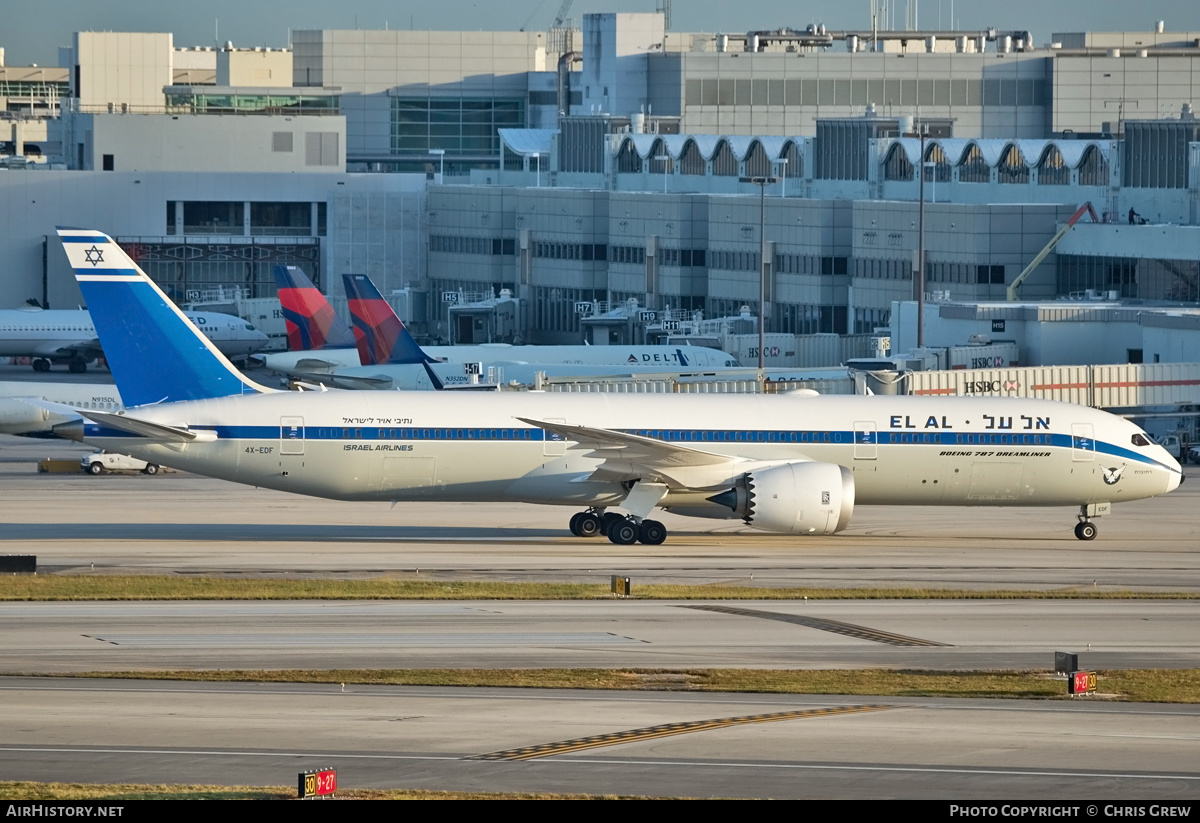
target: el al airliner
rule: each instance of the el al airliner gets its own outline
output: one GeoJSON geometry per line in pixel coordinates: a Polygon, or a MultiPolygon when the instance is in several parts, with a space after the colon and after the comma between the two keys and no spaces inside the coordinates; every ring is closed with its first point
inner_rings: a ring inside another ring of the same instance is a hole
{"type": "Polygon", "coordinates": [[[802,392],[791,395],[563,395],[536,393],[277,392],[255,384],[234,369],[140,269],[104,233],[62,228],[59,233],[93,315],[126,409],[122,414],[80,410],[87,420],[56,426],[56,433],[164,465],[245,484],[334,499],[394,501],[515,501],[576,507],[569,529],[581,537],[605,533],[614,544],[663,543],[667,529],[651,517],[658,508],[684,515],[742,519],[752,527],[778,533],[825,536],[847,528],[855,505],[1059,506],[1078,509],[1077,538],[1095,538],[1094,517],[1108,512],[1112,504],[1170,493],[1183,479],[1179,463],[1134,424],[1100,410],[1049,401],[1010,398],[828,397],[802,392]]]}

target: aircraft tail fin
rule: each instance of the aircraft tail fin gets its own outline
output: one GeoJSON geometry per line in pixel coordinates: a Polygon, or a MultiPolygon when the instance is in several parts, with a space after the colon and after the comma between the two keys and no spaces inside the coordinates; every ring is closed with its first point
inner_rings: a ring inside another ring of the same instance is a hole
{"type": "Polygon", "coordinates": [[[352,348],[356,345],[354,336],[326,298],[300,268],[292,265],[276,264],[273,269],[287,330],[288,346],[291,351],[319,350],[330,348],[352,348]]]}
{"type": "Polygon", "coordinates": [[[377,365],[383,363],[411,364],[436,362],[422,350],[367,275],[347,274],[343,277],[362,365],[377,365]]]}
{"type": "Polygon", "coordinates": [[[273,391],[243,376],[112,239],[100,231],[61,227],[57,230],[88,307],[116,385],[127,407],[163,402],[203,399],[273,391]]]}

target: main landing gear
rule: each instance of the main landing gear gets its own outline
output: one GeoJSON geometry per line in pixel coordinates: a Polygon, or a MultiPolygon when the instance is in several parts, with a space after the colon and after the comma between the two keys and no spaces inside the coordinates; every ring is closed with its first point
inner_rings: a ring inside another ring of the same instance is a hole
{"type": "Polygon", "coordinates": [[[1098,529],[1096,525],[1090,518],[1087,505],[1081,505],[1078,517],[1079,521],[1074,529],[1074,533],[1077,539],[1087,541],[1093,540],[1098,535],[1098,529]]]}
{"type": "Polygon", "coordinates": [[[665,526],[657,521],[625,516],[615,513],[592,509],[572,515],[569,526],[572,534],[582,537],[607,536],[612,543],[619,545],[631,545],[638,542],[648,545],[659,545],[665,541],[667,534],[665,526]]]}

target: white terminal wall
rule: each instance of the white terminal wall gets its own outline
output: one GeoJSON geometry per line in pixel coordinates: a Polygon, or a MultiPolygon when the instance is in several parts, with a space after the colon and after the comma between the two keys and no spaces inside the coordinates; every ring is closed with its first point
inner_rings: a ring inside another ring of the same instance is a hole
{"type": "Polygon", "coordinates": [[[84,170],[104,168],[103,155],[113,155],[113,171],[151,171],[278,172],[337,173],[345,170],[346,119],[339,115],[304,117],[252,115],[173,115],[103,114],[72,116],[72,142],[84,145],[84,170]],[[275,136],[285,134],[291,137],[280,141],[275,136]]]}
{"type": "MultiPolygon", "coordinates": [[[[1163,323],[1161,315],[1170,313],[1169,309],[1150,307],[1142,309],[1110,303],[1056,301],[1042,304],[988,304],[966,307],[954,304],[925,303],[925,345],[936,348],[966,344],[972,335],[984,335],[994,340],[1012,340],[1018,344],[1021,365],[1083,365],[1099,363],[1126,363],[1131,350],[1142,350],[1145,362],[1195,362],[1200,351],[1200,314],[1183,317],[1176,323],[1163,323]],[[992,321],[1004,318],[1004,331],[993,331],[992,321]]],[[[893,302],[891,328],[894,353],[915,348],[915,301],[893,302]]]]}
{"type": "Polygon", "coordinates": [[[292,86],[293,72],[293,59],[292,52],[285,50],[248,49],[234,50],[223,49],[216,54],[216,86],[287,87],[292,86]]]}
{"type": "Polygon", "coordinates": [[[95,32],[76,32],[74,38],[73,64],[79,66],[77,95],[81,107],[86,111],[89,107],[124,104],[131,108],[162,107],[164,103],[163,88],[173,82],[173,35],[168,33],[95,32]]]}
{"type": "Polygon", "coordinates": [[[528,73],[548,70],[544,32],[297,30],[293,32],[293,85],[338,87],[340,106],[348,121],[348,148],[351,155],[386,155],[392,153],[392,99],[528,99],[530,84],[528,73]]]}
{"type": "Polygon", "coordinates": [[[29,297],[42,298],[43,238],[49,238],[46,244],[48,299],[52,308],[75,308],[82,299],[55,233],[56,225],[95,228],[113,236],[165,238],[168,201],[326,202],[328,234],[321,241],[321,265],[325,280],[350,272],[372,274],[385,293],[425,270],[425,246],[422,231],[426,181],[423,175],[396,174],[372,175],[293,173],[206,173],[51,171],[0,172],[0,257],[7,263],[0,275],[0,308],[17,308],[29,297]],[[396,229],[391,234],[369,230],[386,226],[396,229]]]}

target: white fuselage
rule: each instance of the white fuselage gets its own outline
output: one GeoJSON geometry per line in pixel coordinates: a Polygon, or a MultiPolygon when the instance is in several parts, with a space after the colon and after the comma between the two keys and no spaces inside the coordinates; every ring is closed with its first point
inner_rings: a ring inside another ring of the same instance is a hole
{"type": "MultiPolygon", "coordinates": [[[[504,369],[504,381],[532,382],[532,375],[538,371],[551,371],[553,376],[592,376],[655,372],[673,372],[739,368],[737,359],[721,350],[695,346],[511,346],[496,345],[427,347],[423,349],[429,356],[446,364],[438,372],[446,375],[451,383],[461,382],[462,364],[479,362],[484,368],[499,367],[504,369]]],[[[428,379],[421,364],[381,364],[361,366],[357,349],[326,349],[317,351],[273,353],[262,357],[265,368],[291,375],[328,372],[356,377],[367,376],[382,376],[392,380],[397,388],[425,388],[420,381],[428,379]]]]}
{"type": "Polygon", "coordinates": [[[699,346],[551,345],[529,345],[486,344],[478,345],[424,347],[424,351],[431,357],[447,362],[460,363],[479,362],[488,365],[523,364],[557,365],[638,366],[665,371],[698,368],[739,368],[740,364],[734,356],[718,349],[699,346]]]}
{"type": "Polygon", "coordinates": [[[251,485],[328,498],[358,500],[516,501],[587,506],[619,505],[626,491],[619,480],[590,477],[604,460],[520,421],[520,417],[621,431],[739,459],[695,475],[685,491],[670,490],[659,506],[714,506],[707,497],[735,483],[749,467],[792,461],[816,461],[843,465],[852,472],[857,504],[1058,506],[1118,502],[1163,494],[1180,483],[1180,466],[1157,444],[1137,445],[1141,430],[1130,422],[1098,410],[1048,401],[1001,398],[948,398],[732,395],[666,396],[493,393],[465,397],[454,394],[360,393],[332,391],[257,395],[149,406],[130,410],[129,416],[170,426],[214,431],[215,441],[164,444],[91,425],[82,434],[86,442],[168,466],[251,485]]]}
{"type": "MultiPolygon", "coordinates": [[[[715,376],[733,369],[697,369],[685,371],[673,370],[667,366],[559,364],[510,363],[503,365],[483,364],[477,376],[467,373],[468,363],[430,363],[427,370],[425,364],[389,364],[336,369],[323,381],[329,386],[348,389],[372,388],[426,391],[439,389],[430,375],[431,370],[443,387],[459,387],[482,383],[501,385],[513,383],[533,386],[539,374],[552,378],[588,381],[607,378],[654,377],[672,377],[704,375],[715,376]]],[[[741,379],[754,379],[754,371],[741,379]]],[[[741,375],[747,370],[735,370],[741,375]]],[[[311,375],[315,380],[323,375],[311,375]]]]}
{"type": "MultiPolygon", "coordinates": [[[[45,358],[56,361],[70,359],[78,354],[88,361],[98,355],[97,335],[88,310],[60,310],[18,309],[0,311],[0,356],[45,358]]],[[[231,315],[208,312],[184,312],[225,355],[240,357],[256,352],[266,345],[267,337],[244,320],[231,315]]]]}

